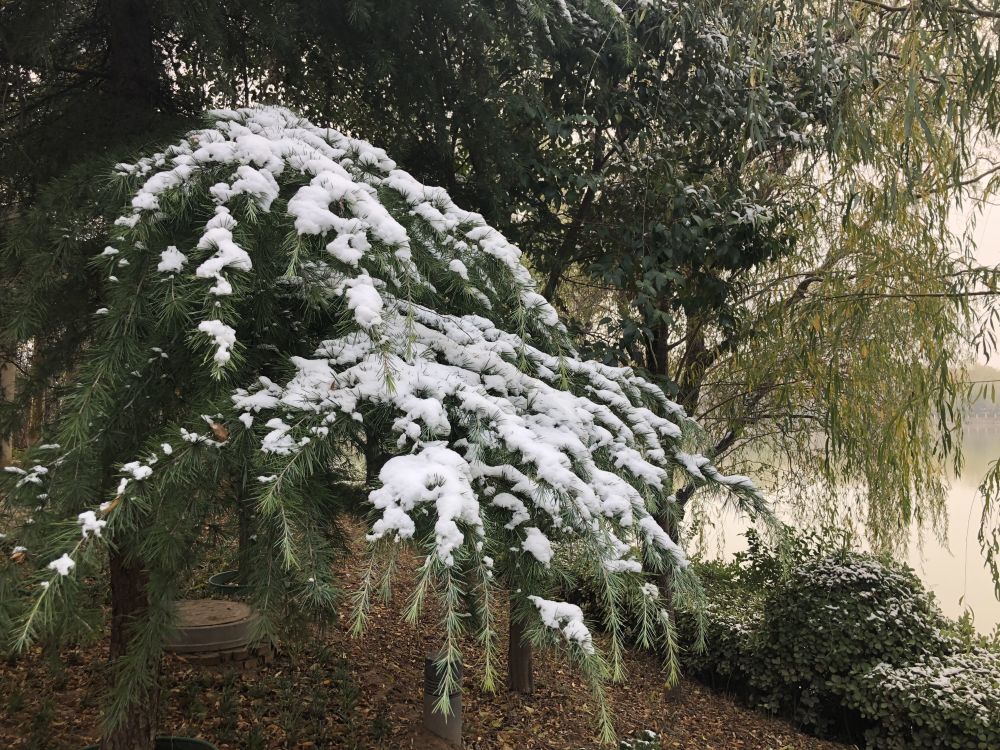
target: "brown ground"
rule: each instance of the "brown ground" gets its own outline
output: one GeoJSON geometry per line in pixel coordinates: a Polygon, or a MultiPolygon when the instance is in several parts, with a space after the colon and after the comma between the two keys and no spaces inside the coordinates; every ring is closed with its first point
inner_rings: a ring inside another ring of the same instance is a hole
{"type": "MultiPolygon", "coordinates": [[[[413,748],[430,750],[443,746],[418,731],[421,723],[423,658],[438,646],[430,621],[415,629],[402,622],[396,607],[375,606],[369,632],[362,639],[350,639],[341,623],[287,653],[281,654],[269,665],[241,671],[219,667],[193,667],[170,657],[163,663],[167,681],[164,712],[160,724],[165,734],[205,737],[223,750],[262,750],[272,748],[413,748]]],[[[624,684],[608,688],[619,734],[625,736],[648,728],[663,733],[663,747],[696,750],[780,749],[845,750],[845,746],[810,738],[784,722],[750,710],[690,680],[668,692],[655,660],[644,654],[630,654],[626,662],[630,676],[624,684]]],[[[55,661],[36,652],[14,664],[0,664],[0,748],[77,749],[97,739],[107,646],[100,647],[63,651],[55,661]]],[[[596,747],[592,699],[587,687],[568,665],[552,654],[535,654],[536,693],[527,697],[484,693],[478,683],[478,649],[471,643],[464,651],[467,664],[464,688],[464,747],[479,750],[571,750],[596,747]]]]}

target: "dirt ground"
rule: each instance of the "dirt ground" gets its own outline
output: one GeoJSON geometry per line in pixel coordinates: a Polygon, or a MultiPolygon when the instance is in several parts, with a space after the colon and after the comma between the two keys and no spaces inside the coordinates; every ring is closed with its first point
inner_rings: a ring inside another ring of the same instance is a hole
{"type": "MultiPolygon", "coordinates": [[[[398,604],[375,605],[368,633],[355,639],[346,634],[347,618],[280,652],[270,664],[240,670],[223,666],[193,666],[169,656],[165,659],[161,733],[204,738],[224,750],[335,748],[430,748],[445,747],[421,731],[424,657],[439,646],[433,622],[427,618],[416,628],[401,621],[398,604]]],[[[668,691],[655,658],[633,652],[627,658],[628,679],[607,689],[619,734],[624,737],[648,728],[662,734],[662,747],[695,750],[785,749],[844,750],[846,746],[811,738],[782,721],[754,712],[690,680],[668,691]]],[[[0,663],[0,747],[63,750],[81,748],[97,739],[107,667],[107,643],[44,656],[39,649],[15,662],[0,663]]],[[[587,686],[557,654],[535,654],[535,693],[530,696],[485,693],[480,687],[480,651],[472,642],[464,647],[464,747],[476,750],[572,750],[597,747],[592,697],[587,686]]],[[[345,570],[345,588],[350,591],[358,574],[345,570]]]]}

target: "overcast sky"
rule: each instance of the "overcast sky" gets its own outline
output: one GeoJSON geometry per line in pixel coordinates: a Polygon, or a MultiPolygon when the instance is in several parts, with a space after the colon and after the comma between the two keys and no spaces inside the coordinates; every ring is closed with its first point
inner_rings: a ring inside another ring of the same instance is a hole
{"type": "MultiPolygon", "coordinates": [[[[1000,207],[995,203],[987,204],[977,219],[973,234],[977,247],[977,259],[981,264],[994,266],[1000,264],[1000,207]]],[[[956,231],[960,231],[968,220],[970,211],[956,212],[955,227],[956,231]]],[[[981,355],[977,356],[978,361],[989,364],[994,367],[1000,367],[1000,354],[994,354],[988,361],[981,355]]]]}

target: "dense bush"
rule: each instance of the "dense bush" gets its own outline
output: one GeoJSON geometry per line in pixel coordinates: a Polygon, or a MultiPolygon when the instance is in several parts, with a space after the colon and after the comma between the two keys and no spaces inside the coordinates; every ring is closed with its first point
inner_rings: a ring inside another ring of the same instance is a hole
{"type": "Polygon", "coordinates": [[[757,704],[789,715],[802,725],[824,732],[837,728],[834,723],[851,722],[852,716],[844,711],[848,696],[856,694],[860,678],[879,664],[903,665],[929,657],[948,654],[953,643],[941,633],[946,622],[913,573],[855,553],[843,553],[806,562],[793,569],[787,579],[767,595],[760,627],[754,636],[754,662],[750,678],[757,704]]]}
{"type": "Polygon", "coordinates": [[[994,750],[1000,747],[1000,653],[979,649],[944,657],[933,657],[902,667],[880,664],[865,674],[856,683],[857,689],[848,696],[851,706],[872,723],[865,733],[866,745],[873,750],[912,750],[916,748],[951,748],[957,750],[994,750]]]}
{"type": "Polygon", "coordinates": [[[705,590],[706,602],[700,624],[697,615],[680,607],[676,612],[678,626],[685,643],[696,644],[699,625],[704,628],[705,649],[691,648],[685,652],[684,669],[710,686],[746,697],[749,677],[755,656],[752,636],[760,627],[763,599],[757,586],[747,584],[745,573],[739,562],[729,563],[711,561],[697,563],[699,577],[705,590]]]}
{"type": "MultiPolygon", "coordinates": [[[[1000,629],[992,636],[977,635],[970,615],[953,622],[944,618],[911,570],[870,557],[800,539],[778,551],[751,534],[748,550],[731,563],[697,563],[708,596],[707,650],[687,653],[684,667],[705,681],[738,694],[753,705],[787,715],[816,732],[844,736],[873,750],[973,749],[1000,748],[1000,629]]],[[[678,613],[681,629],[692,628],[695,619],[688,613],[678,613]]]]}
{"type": "MultiPolygon", "coordinates": [[[[694,612],[679,606],[676,612],[682,642],[694,644],[703,625],[706,648],[685,651],[684,670],[712,686],[736,694],[754,706],[790,717],[816,733],[841,737],[873,750],[997,750],[1000,746],[1000,627],[990,636],[977,634],[970,614],[954,622],[944,617],[911,569],[845,549],[842,541],[829,543],[816,536],[791,538],[778,547],[769,545],[753,532],[748,534],[748,550],[731,562],[695,561],[707,600],[703,612],[694,612]]],[[[583,576],[574,579],[572,595],[581,600],[593,596],[590,582],[583,576]]]]}

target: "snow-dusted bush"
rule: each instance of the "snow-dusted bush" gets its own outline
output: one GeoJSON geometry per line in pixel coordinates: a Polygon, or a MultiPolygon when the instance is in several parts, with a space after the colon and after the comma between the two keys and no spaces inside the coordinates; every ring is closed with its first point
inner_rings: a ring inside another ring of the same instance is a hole
{"type": "Polygon", "coordinates": [[[1000,653],[979,649],[969,653],[960,653],[942,657],[930,657],[905,666],[878,665],[860,678],[857,691],[850,697],[850,706],[874,724],[865,733],[867,746],[873,750],[932,750],[938,748],[961,750],[991,750],[1000,747],[1000,653]]]}
{"type": "Polygon", "coordinates": [[[690,642],[698,637],[699,631],[703,631],[704,648],[689,649],[684,655],[683,664],[685,670],[717,689],[743,696],[747,695],[749,679],[755,668],[757,658],[755,637],[762,618],[757,599],[738,601],[728,599],[718,600],[709,592],[703,611],[695,613],[683,611],[678,614],[678,623],[683,642],[690,642]]]}
{"type": "MultiPolygon", "coordinates": [[[[921,750],[935,748],[1000,748],[1000,654],[988,638],[956,637],[957,624],[944,620],[913,573],[855,553],[824,554],[814,538],[791,542],[792,558],[799,560],[787,576],[777,574],[781,564],[775,551],[752,537],[749,553],[736,563],[696,563],[708,602],[704,609],[706,649],[685,654],[684,666],[712,685],[740,695],[751,703],[798,719],[812,729],[843,736],[877,750],[921,750]]],[[[679,621],[681,633],[692,639],[696,619],[682,612],[679,621]]]]}
{"type": "Polygon", "coordinates": [[[842,708],[857,690],[860,677],[880,663],[903,665],[926,656],[947,653],[952,644],[942,633],[945,620],[912,571],[890,565],[866,555],[847,553],[811,560],[794,568],[788,578],[766,596],[762,621],[756,635],[754,669],[750,679],[758,705],[792,715],[798,722],[825,732],[834,720],[842,721],[842,708]]]}
{"type": "Polygon", "coordinates": [[[142,587],[122,622],[135,622],[113,709],[119,715],[140,698],[129,686],[148,685],[178,586],[205,543],[202,524],[221,507],[220,484],[253,501],[256,530],[247,554],[256,605],[270,629],[289,612],[329,612],[338,599],[331,525],[337,512],[367,513],[371,568],[354,600],[355,626],[362,631],[372,595],[388,591],[400,541],[424,556],[407,615],[417,617],[428,594],[442,604],[445,684],[453,683],[460,636],[471,629],[485,647],[484,682],[494,684],[496,639],[489,601],[509,587],[530,614],[533,640],[563,645],[593,681],[605,731],[610,732],[599,691],[603,677],[618,674],[618,610],[626,598],[642,601],[643,628],[675,643],[661,594],[648,578],[670,573],[679,597],[699,591],[683,551],[653,518],[672,513],[674,486],[691,481],[725,487],[753,513],[767,510],[749,478],[721,475],[706,458],[688,452],[692,427],[680,408],[632,371],[579,360],[553,308],[536,291],[518,250],[476,214],[458,208],[443,189],[424,186],[370,144],[312,124],[279,107],[210,113],[208,125],[156,154],[117,167],[118,186],[130,204],[94,263],[106,279],[94,343],[47,446],[12,471],[9,504],[32,509],[32,523],[8,530],[28,548],[28,570],[40,593],[20,620],[18,642],[23,645],[62,622],[59,612],[73,611],[81,570],[96,570],[102,550],[112,544],[112,590],[125,569],[142,587]],[[607,664],[578,607],[550,598],[560,571],[559,544],[567,540],[584,551],[603,592],[601,602],[614,646],[607,664]],[[371,487],[362,508],[334,489],[330,478],[353,480],[363,457],[371,487]]]}

